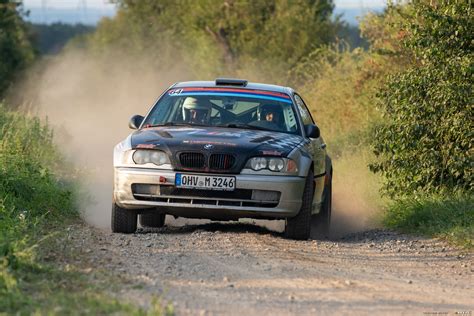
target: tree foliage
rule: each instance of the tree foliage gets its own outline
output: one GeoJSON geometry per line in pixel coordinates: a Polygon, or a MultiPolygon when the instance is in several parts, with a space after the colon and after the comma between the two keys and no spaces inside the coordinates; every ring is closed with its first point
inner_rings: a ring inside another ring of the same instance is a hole
{"type": "Polygon", "coordinates": [[[57,54],[61,51],[64,45],[71,39],[86,33],[90,33],[94,30],[93,26],[78,24],[72,25],[59,22],[49,24],[29,24],[28,27],[32,35],[33,39],[32,41],[35,48],[39,54],[43,55],[48,54],[48,55],[57,54]]]}
{"type": "Polygon", "coordinates": [[[22,69],[33,59],[34,55],[32,47],[28,38],[25,24],[21,16],[21,4],[13,0],[0,0],[0,99],[11,84],[18,71],[22,69]]]}
{"type": "Polygon", "coordinates": [[[410,8],[399,22],[392,25],[398,32],[402,49],[410,52],[412,65],[408,69],[390,77],[379,95],[379,106],[384,117],[383,122],[374,129],[373,142],[374,151],[378,158],[377,162],[371,165],[372,170],[382,173],[385,178],[385,192],[392,196],[404,196],[419,191],[429,192],[450,191],[469,191],[473,189],[473,112],[473,35],[474,26],[471,6],[466,2],[438,2],[416,1],[408,5],[410,8]]]}
{"type": "Polygon", "coordinates": [[[334,6],[331,0],[297,0],[293,1],[283,0],[257,0],[253,1],[243,0],[203,0],[199,1],[183,0],[178,1],[170,0],[151,1],[116,0],[120,7],[117,18],[103,21],[99,26],[98,31],[94,36],[92,45],[99,49],[103,48],[110,44],[117,44],[131,51],[141,51],[156,55],[157,60],[169,55],[177,62],[186,62],[200,76],[208,74],[240,74],[242,69],[254,69],[255,73],[278,74],[275,78],[281,77],[302,58],[316,48],[333,40],[340,22],[331,20],[331,16],[334,6]]]}

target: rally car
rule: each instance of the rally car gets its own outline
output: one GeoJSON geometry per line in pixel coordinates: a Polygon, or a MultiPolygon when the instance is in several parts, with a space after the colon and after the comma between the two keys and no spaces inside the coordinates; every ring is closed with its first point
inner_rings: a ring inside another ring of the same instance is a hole
{"type": "Polygon", "coordinates": [[[132,233],[136,231],[138,214],[143,227],[160,227],[164,225],[166,213],[176,217],[201,218],[216,220],[237,220],[241,218],[270,219],[285,219],[285,236],[294,239],[308,239],[314,226],[319,234],[328,234],[331,216],[332,166],[319,130],[301,96],[291,88],[266,84],[250,83],[245,80],[220,78],[213,81],[197,81],[176,83],[164,92],[146,116],[136,115],[131,118],[129,127],[136,130],[114,148],[114,183],[111,231],[119,233],[132,233]]]}

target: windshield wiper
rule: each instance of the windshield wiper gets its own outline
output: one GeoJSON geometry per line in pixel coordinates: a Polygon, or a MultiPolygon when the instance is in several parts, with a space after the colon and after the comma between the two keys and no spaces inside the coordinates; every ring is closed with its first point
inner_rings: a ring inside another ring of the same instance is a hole
{"type": "Polygon", "coordinates": [[[147,127],[152,127],[169,126],[206,126],[208,125],[202,124],[193,123],[189,123],[181,122],[183,123],[173,122],[166,122],[166,123],[150,125],[144,125],[147,127]]]}
{"type": "Polygon", "coordinates": [[[261,127],[253,125],[241,123],[230,123],[228,124],[216,125],[216,127],[221,127],[234,128],[253,129],[258,130],[262,130],[269,131],[269,130],[263,127],[261,127]]]}

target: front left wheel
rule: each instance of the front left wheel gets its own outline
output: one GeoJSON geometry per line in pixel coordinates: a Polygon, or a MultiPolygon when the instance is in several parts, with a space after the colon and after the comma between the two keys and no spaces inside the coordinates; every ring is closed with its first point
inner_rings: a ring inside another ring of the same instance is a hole
{"type": "Polygon", "coordinates": [[[114,201],[112,207],[111,226],[112,232],[121,233],[134,233],[137,228],[137,219],[138,215],[136,211],[126,209],[119,207],[114,201]]]}
{"type": "Polygon", "coordinates": [[[320,239],[326,239],[330,237],[331,214],[332,212],[332,171],[327,176],[326,184],[323,193],[323,202],[321,206],[320,213],[313,216],[313,229],[314,237],[320,239]]]}

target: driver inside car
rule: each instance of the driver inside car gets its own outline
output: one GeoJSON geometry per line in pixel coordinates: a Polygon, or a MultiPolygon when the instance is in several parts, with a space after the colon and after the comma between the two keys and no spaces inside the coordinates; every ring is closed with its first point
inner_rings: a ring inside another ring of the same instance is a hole
{"type": "Polygon", "coordinates": [[[209,122],[211,110],[211,104],[205,100],[192,97],[187,97],[183,103],[183,117],[185,122],[197,124],[208,124],[209,122]]]}
{"type": "Polygon", "coordinates": [[[271,122],[275,122],[277,121],[277,117],[278,117],[276,113],[277,112],[268,111],[265,115],[265,117],[266,121],[271,122]]]}
{"type": "Polygon", "coordinates": [[[259,108],[257,113],[259,121],[264,122],[271,124],[273,129],[281,130],[283,129],[280,122],[281,114],[281,109],[278,105],[270,104],[264,104],[259,107],[259,108]]]}

